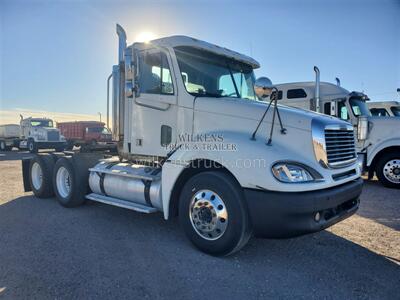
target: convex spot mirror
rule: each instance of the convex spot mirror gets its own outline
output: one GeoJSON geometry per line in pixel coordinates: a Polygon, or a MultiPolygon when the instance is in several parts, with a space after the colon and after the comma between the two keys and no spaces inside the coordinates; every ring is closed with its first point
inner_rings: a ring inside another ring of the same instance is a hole
{"type": "Polygon", "coordinates": [[[254,84],[254,90],[258,98],[261,100],[270,96],[274,87],[271,80],[269,78],[265,77],[261,77],[257,79],[254,84]]]}

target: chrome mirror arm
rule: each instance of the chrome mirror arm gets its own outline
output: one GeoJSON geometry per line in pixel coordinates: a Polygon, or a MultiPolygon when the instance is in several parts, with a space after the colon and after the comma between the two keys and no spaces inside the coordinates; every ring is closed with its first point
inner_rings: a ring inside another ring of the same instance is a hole
{"type": "Polygon", "coordinates": [[[286,130],[287,131],[283,126],[277,103],[278,97],[278,89],[275,87],[273,87],[273,90],[275,90],[275,94],[271,94],[271,97],[270,106],[273,101],[274,103],[274,108],[272,121],[269,139],[268,140],[267,145],[270,146],[272,145],[272,141],[273,131],[275,123],[275,115],[277,115],[281,130],[280,129],[281,134],[286,134],[286,130]]]}

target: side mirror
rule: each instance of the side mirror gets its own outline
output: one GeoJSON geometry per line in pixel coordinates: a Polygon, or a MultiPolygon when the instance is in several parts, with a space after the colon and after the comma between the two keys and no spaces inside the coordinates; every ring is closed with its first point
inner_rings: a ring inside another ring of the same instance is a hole
{"type": "Polygon", "coordinates": [[[261,77],[257,79],[254,84],[254,90],[259,99],[262,99],[267,97],[270,96],[274,87],[271,80],[269,78],[265,77],[261,77]]]}
{"type": "Polygon", "coordinates": [[[360,116],[358,117],[357,132],[357,137],[359,141],[363,141],[367,139],[368,131],[368,118],[365,116],[360,116]]]}

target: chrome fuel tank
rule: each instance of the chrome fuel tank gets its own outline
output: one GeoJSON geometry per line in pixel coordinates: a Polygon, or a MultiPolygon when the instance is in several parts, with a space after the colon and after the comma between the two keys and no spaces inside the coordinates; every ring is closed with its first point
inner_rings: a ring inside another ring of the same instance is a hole
{"type": "Polygon", "coordinates": [[[161,211],[162,211],[161,191],[161,169],[139,165],[106,161],[102,161],[93,168],[89,169],[90,173],[89,178],[89,185],[93,193],[101,195],[108,196],[133,202],[148,206],[154,207],[161,211]]]}

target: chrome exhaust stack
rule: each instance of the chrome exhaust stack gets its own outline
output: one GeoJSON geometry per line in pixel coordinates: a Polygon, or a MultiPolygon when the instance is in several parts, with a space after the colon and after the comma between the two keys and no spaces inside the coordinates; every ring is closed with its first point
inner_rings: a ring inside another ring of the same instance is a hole
{"type": "Polygon", "coordinates": [[[315,102],[315,110],[316,112],[320,112],[320,72],[317,66],[314,66],[314,70],[316,75],[315,84],[315,92],[314,96],[315,102]]]}
{"type": "Polygon", "coordinates": [[[119,64],[124,63],[124,55],[126,47],[126,33],[122,26],[118,24],[116,26],[116,30],[119,40],[118,59],[119,64]]]}
{"type": "Polygon", "coordinates": [[[341,83],[339,78],[337,77],[335,78],[336,82],[336,84],[339,88],[341,85],[341,83]]]}
{"type": "Polygon", "coordinates": [[[118,65],[113,66],[113,100],[112,104],[113,112],[113,116],[112,120],[113,124],[113,139],[119,142],[117,147],[122,150],[123,146],[124,135],[124,131],[125,97],[124,91],[125,79],[125,61],[126,37],[126,33],[124,29],[118,23],[116,26],[116,30],[118,37],[118,65]]]}

